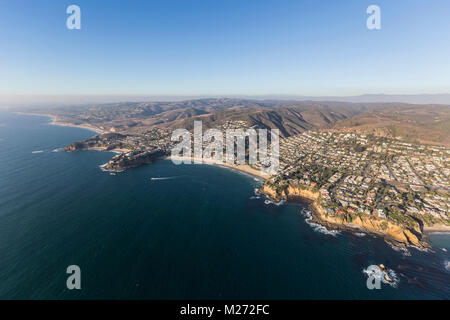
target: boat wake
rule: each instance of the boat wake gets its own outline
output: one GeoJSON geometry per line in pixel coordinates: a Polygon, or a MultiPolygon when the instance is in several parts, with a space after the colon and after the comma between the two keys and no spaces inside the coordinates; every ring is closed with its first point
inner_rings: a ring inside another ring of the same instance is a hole
{"type": "Polygon", "coordinates": [[[59,152],[64,151],[64,148],[57,148],[53,150],[51,151],[53,152],[59,152]]]}
{"type": "Polygon", "coordinates": [[[172,177],[151,177],[151,181],[167,180],[175,179],[181,177],[179,176],[174,176],[172,177]]]}
{"type": "Polygon", "coordinates": [[[37,151],[33,151],[30,153],[35,154],[44,153],[44,151],[42,150],[35,150],[37,151]]]}
{"type": "Polygon", "coordinates": [[[444,264],[446,270],[449,271],[450,271],[450,261],[446,260],[444,264]]]}
{"type": "Polygon", "coordinates": [[[312,227],[315,232],[317,232],[328,235],[335,236],[339,235],[341,233],[337,230],[329,230],[325,227],[319,224],[312,221],[313,218],[311,214],[311,211],[305,208],[304,207],[301,211],[301,215],[305,216],[305,222],[311,227],[312,227]]]}

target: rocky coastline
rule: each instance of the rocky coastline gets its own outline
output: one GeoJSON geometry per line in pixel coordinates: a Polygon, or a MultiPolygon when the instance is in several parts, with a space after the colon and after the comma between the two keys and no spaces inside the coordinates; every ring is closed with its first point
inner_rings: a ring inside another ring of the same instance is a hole
{"type": "Polygon", "coordinates": [[[143,150],[139,150],[125,153],[121,153],[111,158],[109,162],[102,166],[103,170],[114,172],[120,172],[131,168],[135,168],[146,164],[150,164],[161,157],[165,156],[165,153],[159,149],[155,149],[150,151],[143,150]]]}
{"type": "Polygon", "coordinates": [[[167,155],[163,150],[156,148],[152,150],[132,150],[124,149],[114,145],[105,146],[99,139],[108,139],[103,136],[114,134],[105,134],[101,136],[97,136],[83,141],[72,143],[64,148],[65,151],[73,152],[80,150],[90,150],[109,151],[118,152],[119,154],[113,157],[105,164],[100,167],[105,171],[118,172],[125,171],[125,170],[138,167],[142,165],[149,164],[160,158],[161,158],[167,155]]]}
{"type": "Polygon", "coordinates": [[[272,187],[266,182],[260,190],[260,193],[266,195],[277,202],[282,200],[299,201],[303,203],[308,203],[312,217],[312,221],[324,226],[329,229],[338,230],[343,230],[353,232],[362,232],[383,237],[388,244],[401,248],[414,247],[421,249],[430,249],[431,245],[427,241],[427,237],[419,225],[412,228],[405,228],[385,219],[381,219],[371,216],[362,216],[358,217],[352,221],[348,221],[342,217],[328,215],[324,209],[320,204],[319,197],[319,193],[303,188],[290,185],[281,190],[277,190],[272,187]]]}

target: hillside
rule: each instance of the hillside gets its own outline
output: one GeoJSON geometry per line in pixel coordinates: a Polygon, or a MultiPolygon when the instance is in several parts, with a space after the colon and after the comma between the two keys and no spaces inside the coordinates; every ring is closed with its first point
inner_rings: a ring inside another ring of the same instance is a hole
{"type": "Polygon", "coordinates": [[[354,117],[342,120],[336,123],[334,130],[368,134],[403,139],[410,142],[416,142],[428,144],[441,144],[446,146],[450,146],[450,107],[439,105],[404,105],[402,106],[392,106],[380,108],[373,108],[354,117]]]}
{"type": "Polygon", "coordinates": [[[252,126],[269,129],[276,128],[280,130],[280,135],[286,137],[297,134],[308,130],[326,128],[332,128],[334,124],[343,119],[347,119],[360,112],[361,107],[351,107],[343,108],[313,103],[306,105],[283,105],[274,107],[244,108],[233,108],[217,111],[210,114],[188,118],[182,122],[172,124],[171,127],[181,127],[189,130],[193,128],[193,124],[195,120],[201,120],[204,126],[208,128],[217,127],[223,122],[229,120],[240,120],[247,121],[252,126]]]}
{"type": "MultiPolygon", "coordinates": [[[[204,128],[218,127],[224,122],[230,120],[242,120],[253,126],[260,128],[278,128],[283,138],[309,130],[327,130],[373,134],[381,136],[401,138],[407,141],[436,144],[450,145],[450,107],[442,105],[415,105],[400,103],[357,103],[322,101],[253,100],[221,98],[222,99],[201,99],[171,102],[129,102],[109,104],[67,107],[58,109],[34,109],[30,112],[56,116],[59,122],[80,125],[87,125],[106,131],[138,133],[153,127],[171,129],[181,128],[192,129],[195,120],[202,120],[204,128]]],[[[16,111],[28,112],[22,108],[16,111]]]]}

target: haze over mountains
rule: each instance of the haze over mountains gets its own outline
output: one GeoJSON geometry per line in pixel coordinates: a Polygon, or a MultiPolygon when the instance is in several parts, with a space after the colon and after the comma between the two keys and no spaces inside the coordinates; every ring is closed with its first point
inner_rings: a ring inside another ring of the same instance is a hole
{"type": "Polygon", "coordinates": [[[450,105],[450,94],[368,94],[350,96],[310,96],[282,94],[252,95],[217,95],[213,96],[203,95],[113,95],[33,95],[7,94],[0,94],[0,107],[11,106],[41,107],[45,106],[50,107],[55,107],[79,104],[116,103],[125,101],[132,102],[148,101],[152,102],[161,101],[178,101],[209,98],[224,98],[226,97],[240,99],[265,100],[284,100],[307,101],[332,101],[362,103],[378,103],[399,102],[417,104],[446,104],[450,105]]]}
{"type": "Polygon", "coordinates": [[[424,105],[401,103],[358,103],[321,101],[269,100],[256,100],[229,98],[214,98],[167,102],[133,102],[102,104],[55,108],[15,108],[15,110],[54,115],[59,121],[76,125],[88,125],[108,131],[131,133],[144,131],[154,127],[173,129],[181,128],[192,129],[195,120],[201,120],[204,128],[218,127],[227,120],[244,120],[248,125],[267,129],[278,128],[283,138],[309,130],[328,130],[376,135],[403,139],[407,141],[450,146],[450,106],[431,104],[424,105]]]}

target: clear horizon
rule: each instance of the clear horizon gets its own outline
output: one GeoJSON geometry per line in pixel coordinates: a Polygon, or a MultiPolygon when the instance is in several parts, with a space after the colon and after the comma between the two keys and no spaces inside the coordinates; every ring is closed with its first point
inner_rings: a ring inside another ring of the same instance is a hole
{"type": "Polygon", "coordinates": [[[71,95],[192,96],[251,96],[274,95],[329,96],[354,96],[366,94],[438,94],[450,92],[450,66],[447,61],[450,50],[450,24],[446,15],[450,6],[447,1],[435,0],[432,7],[428,2],[413,0],[406,3],[387,1],[348,1],[344,3],[303,1],[221,1],[212,3],[207,1],[173,2],[151,1],[147,2],[131,1],[124,3],[101,1],[49,1],[31,2],[2,0],[0,4],[0,83],[0,95],[71,95]],[[81,9],[81,30],[66,29],[66,7],[76,3],[81,9]],[[367,30],[367,6],[377,4],[381,9],[381,30],[367,30]]]}

